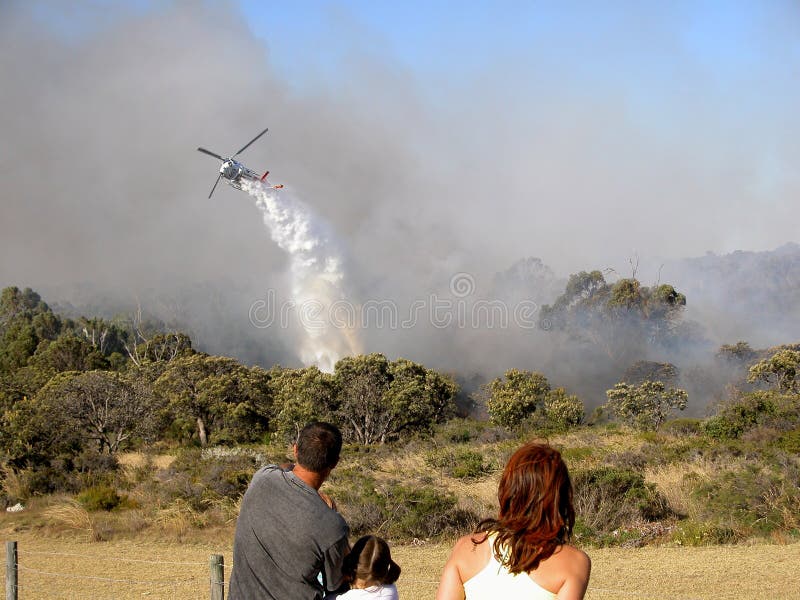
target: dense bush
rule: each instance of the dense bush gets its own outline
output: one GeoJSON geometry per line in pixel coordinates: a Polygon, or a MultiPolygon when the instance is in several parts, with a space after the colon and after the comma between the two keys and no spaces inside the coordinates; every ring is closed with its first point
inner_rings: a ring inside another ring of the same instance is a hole
{"type": "Polygon", "coordinates": [[[516,428],[541,408],[551,388],[547,379],[542,373],[512,369],[506,371],[503,378],[496,378],[486,386],[487,402],[487,409],[492,423],[511,429],[516,428]]]}
{"type": "Polygon", "coordinates": [[[677,418],[665,422],[660,430],[664,433],[683,437],[696,435],[702,431],[703,424],[701,420],[693,418],[677,418]]]}
{"type": "Polygon", "coordinates": [[[333,471],[327,490],[337,503],[339,509],[349,524],[352,535],[357,536],[370,533],[399,540],[424,539],[450,537],[469,531],[478,523],[478,517],[469,511],[458,508],[456,497],[427,484],[402,484],[395,482],[379,483],[371,476],[356,468],[342,468],[333,471]]]}
{"type": "Polygon", "coordinates": [[[742,395],[722,405],[716,415],[705,422],[703,428],[706,434],[712,438],[718,440],[735,439],[741,437],[743,433],[753,428],[761,426],[771,427],[779,431],[784,431],[794,429],[800,421],[800,398],[793,394],[784,394],[772,390],[768,391],[761,390],[742,395]]]}
{"type": "Polygon", "coordinates": [[[800,469],[794,460],[786,460],[781,464],[768,468],[755,464],[746,464],[743,468],[727,470],[711,480],[700,481],[691,492],[699,510],[696,520],[716,527],[730,528],[741,538],[757,535],[763,535],[778,531],[785,533],[797,532],[800,522],[800,469]]]}
{"type": "Polygon", "coordinates": [[[442,449],[429,452],[425,457],[426,464],[435,469],[440,470],[452,477],[459,479],[470,479],[480,477],[492,471],[493,467],[480,452],[466,448],[459,449],[442,449]]]}
{"type": "Polygon", "coordinates": [[[582,423],[585,417],[585,408],[583,402],[575,395],[568,395],[563,388],[556,388],[549,393],[544,401],[543,407],[546,424],[558,430],[564,430],[582,423]]]}
{"type": "Polygon", "coordinates": [[[244,493],[255,471],[269,462],[265,455],[243,449],[228,449],[219,447],[202,450],[197,448],[187,449],[181,452],[167,470],[160,474],[161,484],[159,491],[163,502],[168,503],[176,498],[185,501],[195,510],[203,511],[222,498],[237,499],[244,493]]]}
{"type": "Polygon", "coordinates": [[[700,546],[718,544],[727,544],[734,543],[742,538],[734,529],[730,527],[705,523],[699,523],[695,521],[686,521],[677,526],[671,537],[672,541],[679,545],[694,546],[700,546]]]}
{"type": "Polygon", "coordinates": [[[601,543],[616,531],[628,525],[667,518],[673,515],[664,497],[658,493],[653,485],[645,483],[644,478],[640,473],[632,470],[609,467],[600,467],[576,472],[573,476],[575,506],[581,532],[592,540],[601,543]]]}
{"type": "Polygon", "coordinates": [[[124,497],[119,495],[114,487],[106,485],[97,485],[89,488],[80,493],[76,498],[87,511],[109,511],[118,507],[123,501],[124,497]]]}
{"type": "Polygon", "coordinates": [[[682,410],[686,408],[688,399],[687,392],[679,388],[668,387],[662,381],[645,381],[638,385],[633,385],[623,382],[616,384],[613,389],[607,390],[606,394],[608,398],[607,406],[616,417],[626,424],[634,428],[642,430],[657,430],[674,410],[682,410]]]}

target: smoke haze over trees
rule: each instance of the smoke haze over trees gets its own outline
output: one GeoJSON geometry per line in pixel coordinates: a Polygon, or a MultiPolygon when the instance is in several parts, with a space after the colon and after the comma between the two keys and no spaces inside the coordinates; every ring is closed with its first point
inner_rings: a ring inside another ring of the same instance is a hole
{"type": "Polygon", "coordinates": [[[472,376],[494,377],[512,368],[537,370],[583,394],[608,389],[631,363],[600,361],[592,350],[547,331],[515,327],[513,309],[524,303],[553,304],[574,272],[600,270],[611,283],[631,276],[628,260],[638,253],[643,263],[636,276],[644,288],[667,283],[687,298],[682,323],[697,324],[691,348],[650,350],[646,359],[677,364],[684,378],[691,375],[674,355],[711,357],[719,345],[748,339],[757,348],[800,340],[800,250],[797,241],[797,197],[800,130],[797,37],[799,18],[796,5],[778,3],[755,22],[749,69],[732,76],[709,68],[705,55],[686,41],[679,9],[646,16],[634,10],[598,24],[587,41],[577,26],[559,38],[542,34],[536,51],[520,60],[488,52],[486,63],[451,77],[410,72],[372,30],[347,10],[329,19],[326,41],[345,39],[333,81],[306,68],[301,85],[274,65],[281,48],[228,3],[175,3],[146,8],[104,7],[99,17],[89,4],[76,3],[73,17],[57,2],[9,2],[0,7],[0,124],[5,142],[0,147],[0,286],[33,287],[62,313],[75,318],[135,313],[138,307],[167,329],[188,330],[196,348],[268,367],[277,362],[298,367],[296,329],[252,326],[249,309],[274,289],[277,303],[288,299],[287,257],[263,232],[259,213],[246,195],[224,188],[210,201],[206,197],[217,167],[197,146],[231,153],[265,125],[271,131],[242,158],[252,169],[265,170],[315,210],[339,238],[354,285],[352,304],[390,302],[399,326],[368,327],[361,333],[364,349],[472,376]],[[508,327],[486,327],[490,307],[479,315],[479,327],[458,327],[458,300],[471,310],[477,301],[501,301],[508,309],[508,327]],[[439,328],[428,313],[432,296],[453,302],[454,324],[439,328]],[[602,81],[592,80],[590,56],[619,75],[602,81]],[[427,303],[412,327],[403,327],[418,300],[427,303]],[[457,274],[469,274],[467,296],[452,286],[457,274]]]}

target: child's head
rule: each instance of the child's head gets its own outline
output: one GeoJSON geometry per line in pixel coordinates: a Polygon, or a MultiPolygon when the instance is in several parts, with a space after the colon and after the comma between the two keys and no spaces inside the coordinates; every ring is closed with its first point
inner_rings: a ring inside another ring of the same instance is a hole
{"type": "Polygon", "coordinates": [[[386,541],[381,538],[372,535],[368,535],[360,538],[353,546],[350,552],[343,561],[343,573],[353,582],[359,581],[367,587],[369,586],[394,583],[399,577],[401,570],[399,566],[391,559],[389,547],[386,541]]]}

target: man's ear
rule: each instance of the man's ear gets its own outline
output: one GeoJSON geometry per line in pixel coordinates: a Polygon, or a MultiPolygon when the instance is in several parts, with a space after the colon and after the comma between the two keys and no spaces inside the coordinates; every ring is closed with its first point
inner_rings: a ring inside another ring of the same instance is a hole
{"type": "Polygon", "coordinates": [[[292,449],[293,455],[296,463],[298,454],[297,444],[293,444],[292,449]]]}

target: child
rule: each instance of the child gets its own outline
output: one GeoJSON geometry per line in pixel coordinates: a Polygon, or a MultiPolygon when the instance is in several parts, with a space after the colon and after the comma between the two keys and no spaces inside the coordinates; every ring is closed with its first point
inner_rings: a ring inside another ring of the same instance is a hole
{"type": "Polygon", "coordinates": [[[399,566],[391,559],[389,547],[386,541],[370,534],[359,539],[353,546],[350,552],[344,559],[342,570],[351,587],[349,591],[338,595],[326,596],[326,600],[359,600],[363,599],[398,600],[398,593],[394,583],[399,577],[401,570],[399,566]]]}

